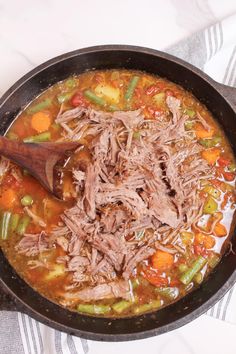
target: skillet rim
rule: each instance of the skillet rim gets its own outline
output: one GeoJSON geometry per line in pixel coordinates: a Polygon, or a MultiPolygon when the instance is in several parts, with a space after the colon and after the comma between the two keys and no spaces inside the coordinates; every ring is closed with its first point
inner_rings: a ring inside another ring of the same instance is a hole
{"type": "MultiPolygon", "coordinates": [[[[21,311],[27,309],[26,313],[30,315],[34,318],[54,328],[62,331],[80,336],[80,337],[95,340],[120,341],[134,340],[141,339],[171,331],[180,327],[194,320],[205,312],[225,295],[227,291],[231,288],[236,281],[236,267],[230,276],[224,283],[219,290],[201,305],[190,313],[170,323],[154,329],[149,329],[144,331],[121,334],[97,333],[75,329],[55,321],[39,313],[15,294],[6,284],[2,279],[2,275],[0,273],[0,282],[2,282],[12,297],[16,298],[20,305],[23,305],[23,309],[20,308],[21,311]]],[[[230,100],[221,92],[220,87],[222,85],[215,81],[199,69],[181,59],[167,53],[153,49],[140,46],[122,45],[118,44],[116,45],[101,45],[83,48],[60,55],[46,61],[30,71],[17,81],[4,93],[0,99],[0,108],[4,107],[4,104],[10,97],[13,93],[20,89],[23,84],[28,81],[37,74],[43,71],[51,66],[73,57],[84,54],[89,54],[103,51],[127,51],[137,53],[137,54],[142,53],[162,58],[173,62],[189,70],[211,85],[225,101],[236,114],[236,109],[230,100]]],[[[27,283],[26,286],[30,287],[27,283]]],[[[41,297],[43,296],[38,293],[41,297]]]]}

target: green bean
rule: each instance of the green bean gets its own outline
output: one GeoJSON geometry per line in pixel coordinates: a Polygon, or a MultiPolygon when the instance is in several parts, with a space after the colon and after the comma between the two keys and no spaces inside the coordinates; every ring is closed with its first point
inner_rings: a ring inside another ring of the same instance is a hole
{"type": "Polygon", "coordinates": [[[26,137],[28,138],[26,138],[22,140],[26,143],[30,143],[45,142],[50,140],[51,138],[51,134],[48,130],[47,132],[44,132],[37,135],[26,137]]]}
{"type": "Polygon", "coordinates": [[[28,215],[24,215],[26,216],[23,216],[20,220],[16,229],[16,231],[19,235],[23,235],[26,231],[27,228],[29,224],[31,219],[30,218],[28,215]]]}
{"type": "Polygon", "coordinates": [[[32,199],[31,195],[25,195],[21,200],[21,204],[24,206],[28,206],[32,204],[33,202],[33,197],[32,199]]]}
{"type": "Polygon", "coordinates": [[[50,98],[48,98],[40,102],[32,107],[31,107],[26,111],[31,114],[36,113],[43,109],[48,108],[52,103],[52,99],[50,98]]]}
{"type": "Polygon", "coordinates": [[[179,294],[179,291],[177,287],[165,287],[161,288],[155,288],[155,292],[156,292],[169,300],[173,300],[177,298],[179,294]]]}
{"type": "Polygon", "coordinates": [[[77,310],[80,312],[92,314],[103,314],[107,313],[111,311],[111,307],[107,305],[84,304],[80,304],[77,306],[77,310]]]}
{"type": "Polygon", "coordinates": [[[2,217],[1,215],[0,226],[0,236],[2,240],[6,240],[8,238],[9,234],[9,230],[11,215],[12,215],[11,212],[3,212],[2,217]]]}
{"type": "Polygon", "coordinates": [[[220,261],[220,256],[216,255],[213,255],[210,259],[209,257],[208,263],[211,268],[214,268],[220,261]]]}
{"type": "Polygon", "coordinates": [[[133,76],[130,81],[126,91],[125,96],[124,95],[126,101],[130,101],[131,100],[135,89],[137,85],[140,78],[139,76],[133,76]]]}
{"type": "Polygon", "coordinates": [[[197,259],[189,269],[180,277],[180,281],[185,285],[189,284],[192,280],[196,273],[197,274],[199,272],[206,263],[207,261],[204,257],[200,256],[197,259]]]}
{"type": "Polygon", "coordinates": [[[133,312],[136,314],[138,314],[158,308],[162,305],[161,300],[153,300],[153,301],[147,304],[140,305],[135,307],[134,308],[133,312]]]}
{"type": "Polygon", "coordinates": [[[57,97],[58,102],[61,104],[64,102],[68,101],[72,96],[73,94],[73,92],[68,92],[70,93],[59,94],[57,97]]]}
{"type": "Polygon", "coordinates": [[[84,96],[90,100],[92,102],[96,104],[101,106],[105,106],[106,105],[106,101],[102,98],[93,93],[91,90],[85,90],[84,92],[84,96]]]}
{"type": "Polygon", "coordinates": [[[201,138],[198,142],[203,146],[207,148],[213,147],[217,145],[221,142],[221,137],[213,137],[215,138],[202,139],[201,138]]]}
{"type": "Polygon", "coordinates": [[[20,217],[19,214],[14,214],[11,216],[10,223],[10,231],[13,232],[15,231],[19,222],[20,217]]]}
{"type": "Polygon", "coordinates": [[[115,312],[119,313],[119,314],[123,312],[133,305],[133,303],[128,301],[123,300],[119,302],[118,302],[113,305],[112,304],[112,308],[115,312]]]}

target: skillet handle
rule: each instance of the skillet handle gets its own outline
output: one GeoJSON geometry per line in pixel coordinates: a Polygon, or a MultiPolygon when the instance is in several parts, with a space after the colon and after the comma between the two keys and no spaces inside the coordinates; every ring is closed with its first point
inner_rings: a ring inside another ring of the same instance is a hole
{"type": "Polygon", "coordinates": [[[235,87],[231,87],[223,84],[217,83],[217,87],[219,91],[223,96],[229,103],[236,112],[236,89],[235,87]]]}
{"type": "Polygon", "coordinates": [[[9,294],[9,293],[1,283],[0,281],[0,311],[20,311],[20,306],[18,306],[16,299],[14,299],[12,295],[9,294]]]}

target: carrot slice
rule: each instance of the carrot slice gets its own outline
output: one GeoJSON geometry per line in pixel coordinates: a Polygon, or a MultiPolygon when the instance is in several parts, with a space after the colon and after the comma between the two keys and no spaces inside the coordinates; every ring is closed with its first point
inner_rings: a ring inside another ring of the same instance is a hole
{"type": "Polygon", "coordinates": [[[46,112],[38,112],[34,114],[33,113],[31,120],[31,125],[33,129],[40,133],[48,130],[51,124],[51,118],[50,113],[46,112]]]}
{"type": "Polygon", "coordinates": [[[17,200],[17,194],[15,190],[11,189],[4,190],[0,197],[0,207],[4,209],[10,209],[16,204],[17,200]]]}
{"type": "Polygon", "coordinates": [[[198,245],[202,245],[206,248],[204,249],[209,249],[213,248],[215,244],[215,240],[213,236],[202,234],[204,233],[197,233],[195,236],[195,243],[200,244],[198,245]]]}
{"type": "Polygon", "coordinates": [[[201,154],[203,159],[204,159],[209,163],[207,164],[213,165],[215,164],[220,155],[221,150],[217,148],[209,148],[211,149],[203,150],[201,154]]]}
{"type": "Polygon", "coordinates": [[[218,237],[223,237],[227,235],[227,230],[225,226],[219,222],[215,225],[214,232],[214,234],[218,237]]]}
{"type": "Polygon", "coordinates": [[[212,137],[214,133],[214,129],[212,128],[211,128],[208,130],[207,130],[203,127],[201,123],[196,123],[194,128],[195,130],[196,135],[198,139],[209,138],[211,138],[212,137]]]}
{"type": "Polygon", "coordinates": [[[159,250],[157,250],[155,254],[152,257],[152,264],[153,268],[160,270],[166,270],[170,269],[173,265],[174,261],[174,258],[172,254],[159,250]]]}

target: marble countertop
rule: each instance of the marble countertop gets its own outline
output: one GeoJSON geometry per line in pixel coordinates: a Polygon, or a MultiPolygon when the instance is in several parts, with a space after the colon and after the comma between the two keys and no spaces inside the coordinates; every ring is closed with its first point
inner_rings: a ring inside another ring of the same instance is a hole
{"type": "MultiPolygon", "coordinates": [[[[14,82],[30,70],[45,61],[60,54],[80,48],[101,44],[128,44],[145,46],[162,50],[195,32],[236,11],[236,0],[230,0],[128,0],[69,0],[65,1],[59,0],[0,0],[0,96],[4,93],[14,82]]],[[[155,338],[140,341],[139,349],[135,354],[147,352],[151,354],[170,354],[175,353],[188,354],[192,353],[211,354],[235,354],[234,346],[235,326],[231,324],[204,315],[191,323],[179,329],[155,338]]],[[[90,353],[113,354],[132,352],[132,342],[115,344],[90,342],[90,353]]]]}

